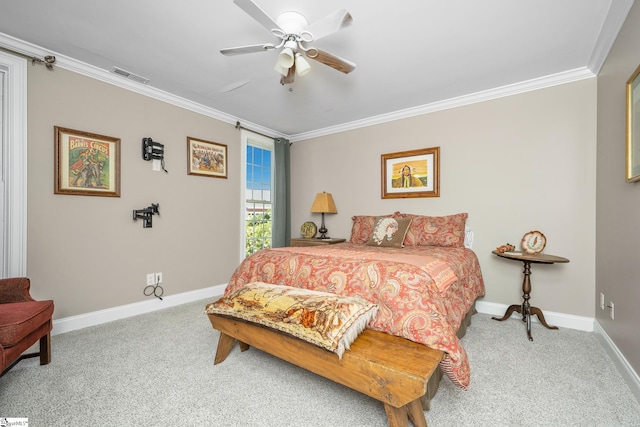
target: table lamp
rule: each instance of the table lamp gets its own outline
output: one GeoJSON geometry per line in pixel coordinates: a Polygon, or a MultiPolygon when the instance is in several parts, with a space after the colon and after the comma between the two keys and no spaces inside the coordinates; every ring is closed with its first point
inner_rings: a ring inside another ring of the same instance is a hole
{"type": "Polygon", "coordinates": [[[314,201],[310,211],[312,213],[322,213],[322,222],[321,226],[319,230],[320,235],[317,239],[327,239],[326,233],[328,232],[327,228],[325,227],[324,216],[325,213],[329,213],[333,214],[337,213],[337,209],[334,202],[332,195],[329,193],[323,192],[317,194],[314,201]]]}

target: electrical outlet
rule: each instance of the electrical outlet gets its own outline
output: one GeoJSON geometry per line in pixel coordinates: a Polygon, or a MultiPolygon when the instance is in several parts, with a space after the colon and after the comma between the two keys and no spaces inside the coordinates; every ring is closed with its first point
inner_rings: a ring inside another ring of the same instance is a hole
{"type": "Polygon", "coordinates": [[[601,310],[604,310],[605,308],[605,298],[604,293],[601,292],[600,295],[600,306],[601,310]]]}
{"type": "Polygon", "coordinates": [[[148,273],[147,276],[146,280],[147,286],[152,286],[156,284],[156,275],[153,273],[148,273]]]}
{"type": "Polygon", "coordinates": [[[157,284],[159,284],[163,282],[163,276],[162,272],[157,272],[159,273],[155,273],[155,279],[157,284]]]}
{"type": "Polygon", "coordinates": [[[613,321],[614,319],[614,308],[615,310],[614,303],[612,302],[610,302],[610,316],[613,321]]]}

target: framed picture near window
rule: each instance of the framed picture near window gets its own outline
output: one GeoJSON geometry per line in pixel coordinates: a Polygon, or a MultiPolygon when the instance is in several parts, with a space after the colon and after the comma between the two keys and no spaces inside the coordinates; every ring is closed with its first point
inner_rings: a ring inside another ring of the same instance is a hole
{"type": "Polygon", "coordinates": [[[382,198],[408,198],[431,197],[439,197],[439,147],[421,149],[385,154],[381,155],[382,198]]]}
{"type": "Polygon", "coordinates": [[[187,137],[187,148],[188,174],[220,178],[227,178],[227,168],[228,162],[227,149],[227,145],[195,138],[187,137]]]}
{"type": "Polygon", "coordinates": [[[120,197],[120,139],[103,135],[55,126],[54,131],[54,194],[113,197],[120,197]]]}
{"type": "Polygon", "coordinates": [[[626,178],[627,182],[632,182],[640,180],[640,66],[638,66],[627,82],[626,85],[626,178]]]}

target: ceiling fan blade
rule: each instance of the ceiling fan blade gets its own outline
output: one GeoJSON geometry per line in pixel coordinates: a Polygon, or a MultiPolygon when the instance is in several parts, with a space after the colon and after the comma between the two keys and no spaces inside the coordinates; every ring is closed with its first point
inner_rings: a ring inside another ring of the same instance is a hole
{"type": "Polygon", "coordinates": [[[314,41],[334,33],[346,27],[350,26],[353,21],[352,16],[345,9],[341,9],[315,22],[306,28],[313,36],[314,41]]]}
{"type": "Polygon", "coordinates": [[[255,3],[251,0],[234,0],[234,3],[242,9],[255,20],[266,28],[270,31],[273,29],[280,29],[280,26],[261,8],[255,3]]]}
{"type": "Polygon", "coordinates": [[[331,54],[327,52],[317,49],[317,56],[308,56],[313,59],[337,70],[346,74],[348,74],[353,71],[356,67],[356,65],[350,61],[331,54]]]}
{"type": "Polygon", "coordinates": [[[236,47],[221,49],[220,52],[225,55],[230,56],[250,53],[261,52],[274,49],[276,46],[270,43],[265,44],[261,44],[251,45],[236,47]]]}
{"type": "Polygon", "coordinates": [[[288,70],[288,72],[286,76],[285,75],[281,75],[280,82],[281,85],[290,84],[294,83],[295,71],[295,62],[288,70]]]}

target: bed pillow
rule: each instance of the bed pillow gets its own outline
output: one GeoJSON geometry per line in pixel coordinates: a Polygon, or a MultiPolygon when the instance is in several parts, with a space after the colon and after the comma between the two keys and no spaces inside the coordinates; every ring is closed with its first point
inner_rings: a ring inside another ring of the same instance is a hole
{"type": "MultiPolygon", "coordinates": [[[[353,222],[351,234],[349,242],[359,244],[366,244],[372,236],[374,227],[378,216],[353,216],[352,218],[353,222]]],[[[390,217],[393,215],[383,215],[383,217],[390,217]]]]}
{"type": "Polygon", "coordinates": [[[397,213],[393,216],[403,218],[411,218],[412,220],[404,241],[404,246],[429,246],[452,247],[464,247],[465,231],[465,226],[468,213],[461,213],[453,215],[443,216],[427,216],[401,213],[397,213]]]}
{"type": "Polygon", "coordinates": [[[378,217],[376,220],[371,237],[366,244],[369,246],[392,247],[403,247],[404,240],[412,220],[411,218],[378,217]]]}
{"type": "Polygon", "coordinates": [[[357,296],[341,296],[336,294],[261,282],[252,282],[234,291],[207,306],[206,313],[230,316],[269,327],[291,335],[333,352],[341,358],[344,352],[377,314],[378,306],[357,296]]]}

